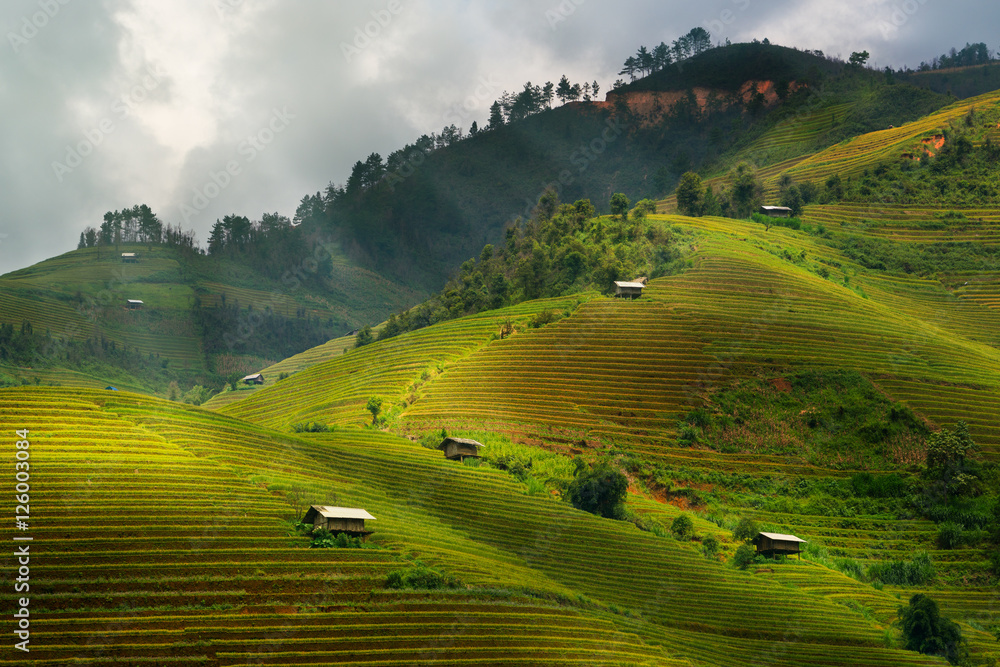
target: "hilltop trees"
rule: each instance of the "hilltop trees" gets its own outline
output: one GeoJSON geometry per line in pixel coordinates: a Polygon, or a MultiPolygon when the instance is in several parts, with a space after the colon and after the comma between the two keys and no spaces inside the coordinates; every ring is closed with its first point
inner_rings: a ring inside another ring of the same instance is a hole
{"type": "Polygon", "coordinates": [[[113,245],[143,243],[149,246],[162,244],[188,251],[195,251],[195,235],[193,231],[184,231],[178,226],[164,225],[147,204],[137,204],[120,210],[106,212],[98,228],[88,226],[80,235],[78,248],[95,247],[99,249],[113,245]]]}
{"type": "Polygon", "coordinates": [[[697,55],[711,48],[711,40],[710,33],[702,27],[696,27],[674,41],[672,47],[662,42],[651,50],[645,46],[640,46],[635,55],[629,57],[625,60],[623,68],[618,74],[628,76],[631,81],[643,76],[662,70],[673,62],[679,62],[692,56],[697,55]]]}
{"type": "Polygon", "coordinates": [[[623,221],[630,206],[630,202],[625,194],[619,192],[613,194],[610,200],[610,209],[612,214],[619,216],[623,221]]]}

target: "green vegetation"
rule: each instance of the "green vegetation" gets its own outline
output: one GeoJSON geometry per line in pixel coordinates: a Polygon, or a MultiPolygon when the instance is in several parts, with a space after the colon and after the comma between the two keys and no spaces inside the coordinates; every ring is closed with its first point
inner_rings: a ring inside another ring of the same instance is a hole
{"type": "Polygon", "coordinates": [[[623,503],[626,496],[628,481],[626,477],[607,462],[603,462],[588,468],[582,460],[578,460],[576,477],[567,489],[567,497],[576,508],[607,518],[619,519],[623,517],[623,503]]]}
{"type": "Polygon", "coordinates": [[[906,648],[920,653],[944,657],[952,664],[967,664],[968,652],[963,642],[961,630],[958,625],[949,619],[941,616],[936,601],[923,594],[916,594],[911,597],[907,606],[900,608],[899,615],[906,648]]]}
{"type": "Polygon", "coordinates": [[[679,426],[679,440],[687,445],[703,444],[722,452],[755,452],[760,454],[797,455],[817,465],[834,466],[847,455],[851,454],[851,465],[908,466],[923,448],[930,429],[908,407],[888,398],[866,378],[856,371],[823,370],[801,372],[774,378],[744,378],[731,387],[720,387],[709,396],[706,407],[690,411],[679,426]],[[867,458],[859,458],[857,450],[860,442],[867,458]]]}

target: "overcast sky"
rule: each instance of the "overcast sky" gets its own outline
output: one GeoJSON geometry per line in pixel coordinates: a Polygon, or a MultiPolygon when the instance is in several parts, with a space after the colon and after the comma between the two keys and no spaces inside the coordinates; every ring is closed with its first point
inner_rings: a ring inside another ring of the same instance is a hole
{"type": "Polygon", "coordinates": [[[489,106],[504,90],[517,91],[526,82],[597,80],[606,92],[625,58],[639,46],[671,41],[696,25],[708,28],[714,41],[759,39],[843,56],[867,48],[877,66],[914,66],[955,46],[982,41],[995,50],[1000,42],[1000,3],[945,0],[702,0],[698,2],[579,0],[377,0],[372,2],[300,0],[4,0],[0,6],[0,114],[0,274],[75,248],[82,228],[100,223],[104,211],[148,203],[163,221],[194,229],[202,246],[215,219],[234,212],[258,219],[264,211],[292,216],[301,196],[345,180],[353,163],[374,151],[383,155],[454,121],[466,131],[474,119],[482,125],[489,106]]]}

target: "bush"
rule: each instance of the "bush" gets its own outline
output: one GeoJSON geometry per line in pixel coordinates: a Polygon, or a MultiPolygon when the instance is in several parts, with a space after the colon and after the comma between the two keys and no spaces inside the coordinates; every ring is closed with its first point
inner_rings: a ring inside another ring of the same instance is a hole
{"type": "Polygon", "coordinates": [[[756,537],[759,532],[758,524],[751,518],[743,517],[738,522],[733,532],[734,538],[745,543],[749,543],[756,537]]]}
{"type": "Polygon", "coordinates": [[[702,549],[705,556],[709,558],[714,559],[718,552],[719,548],[719,541],[713,536],[709,535],[702,540],[702,549]]]}
{"type": "Polygon", "coordinates": [[[692,519],[686,514],[682,514],[673,520],[671,527],[671,532],[675,539],[684,541],[688,541],[692,539],[694,535],[694,527],[692,519]]]}
{"type": "Polygon", "coordinates": [[[938,545],[943,549],[952,549],[963,546],[966,541],[963,527],[957,523],[951,522],[945,522],[939,526],[937,538],[938,545]]]}
{"type": "Polygon", "coordinates": [[[574,507],[607,518],[616,518],[621,515],[623,503],[627,493],[628,481],[624,474],[613,468],[608,463],[602,463],[590,470],[579,468],[575,479],[568,487],[567,496],[574,507]]]}
{"type": "Polygon", "coordinates": [[[461,584],[453,578],[448,577],[422,564],[419,563],[413,567],[401,570],[395,570],[388,573],[385,584],[386,588],[397,589],[402,589],[406,588],[413,589],[430,590],[448,588],[456,588],[461,584]]]}
{"type": "Polygon", "coordinates": [[[557,321],[564,316],[559,312],[554,310],[545,310],[537,313],[530,319],[528,324],[529,328],[540,328],[546,325],[557,321]]]}
{"type": "Polygon", "coordinates": [[[905,586],[923,585],[935,577],[935,569],[930,557],[924,550],[917,553],[911,561],[894,561],[872,564],[867,571],[867,577],[872,581],[879,581],[885,584],[905,586]]]}
{"type": "Polygon", "coordinates": [[[356,537],[351,537],[344,533],[339,533],[334,535],[325,529],[318,529],[312,533],[312,541],[309,548],[363,548],[363,544],[360,538],[356,537]]]}
{"type": "Polygon", "coordinates": [[[738,547],[734,555],[733,560],[734,565],[740,569],[744,570],[755,561],[756,557],[755,551],[751,546],[744,544],[738,547]]]}
{"type": "Polygon", "coordinates": [[[296,433],[304,433],[302,432],[312,433],[327,432],[331,430],[327,424],[318,422],[300,422],[292,425],[292,431],[296,433]]]}
{"type": "Polygon", "coordinates": [[[901,607],[898,612],[906,649],[929,655],[944,657],[952,664],[958,664],[969,656],[959,626],[951,620],[941,616],[936,602],[922,593],[911,596],[908,607],[901,607]]]}

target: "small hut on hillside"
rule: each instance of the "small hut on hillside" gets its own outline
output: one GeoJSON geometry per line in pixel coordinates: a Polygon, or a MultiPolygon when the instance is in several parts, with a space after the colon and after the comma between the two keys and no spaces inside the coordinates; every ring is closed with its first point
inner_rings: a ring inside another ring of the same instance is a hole
{"type": "Polygon", "coordinates": [[[622,298],[633,299],[641,297],[642,290],[645,285],[641,282],[615,281],[615,298],[622,298]]]}
{"type": "Polygon", "coordinates": [[[365,538],[374,532],[365,528],[365,520],[376,520],[373,516],[363,509],[359,508],[349,508],[330,506],[313,505],[307,511],[302,522],[308,524],[313,524],[313,529],[325,529],[334,534],[344,533],[354,537],[360,537],[365,538]]]}
{"type": "Polygon", "coordinates": [[[789,555],[801,553],[800,545],[807,542],[793,535],[764,532],[760,532],[753,540],[757,553],[773,557],[780,555],[789,555]]]}
{"type": "Polygon", "coordinates": [[[467,457],[480,458],[479,449],[484,446],[477,441],[465,438],[447,437],[438,447],[448,459],[462,461],[467,457]]]}
{"type": "Polygon", "coordinates": [[[260,385],[264,384],[264,379],[262,373],[257,373],[255,374],[247,375],[242,379],[242,383],[250,385],[252,384],[256,385],[260,385]]]}
{"type": "Polygon", "coordinates": [[[126,310],[138,310],[142,308],[144,304],[142,300],[128,299],[126,302],[126,310]]]}
{"type": "Polygon", "coordinates": [[[780,206],[761,206],[759,212],[764,215],[771,217],[777,217],[786,218],[791,217],[792,209],[788,207],[780,206]]]}
{"type": "Polygon", "coordinates": [[[136,253],[121,253],[121,258],[123,263],[138,263],[138,258],[136,253]]]}

